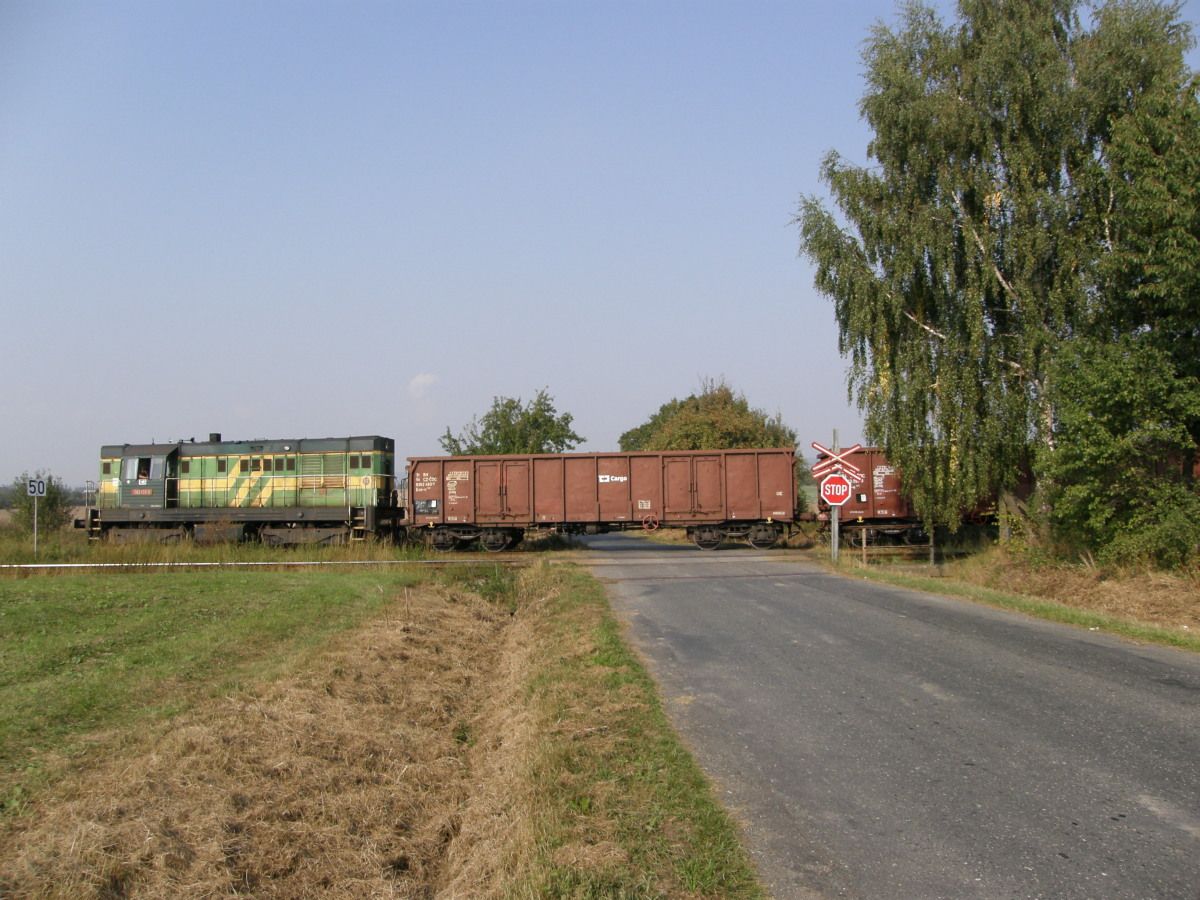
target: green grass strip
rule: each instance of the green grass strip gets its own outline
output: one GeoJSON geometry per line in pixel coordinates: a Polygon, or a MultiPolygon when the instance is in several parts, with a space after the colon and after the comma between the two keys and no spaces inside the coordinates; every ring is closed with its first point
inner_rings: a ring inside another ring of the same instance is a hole
{"type": "Polygon", "coordinates": [[[855,568],[854,573],[875,581],[932,593],[963,598],[1000,608],[1012,610],[1045,620],[1113,634],[1144,642],[1165,645],[1200,653],[1200,635],[1193,635],[1178,629],[1148,624],[1082,609],[1048,599],[1009,593],[948,578],[923,577],[891,571],[882,567],[855,568]]]}
{"type": "Polygon", "coordinates": [[[731,819],[714,798],[712,787],[671,727],[651,678],[623,639],[601,584],[580,571],[555,568],[544,576],[557,581],[542,643],[546,649],[531,683],[529,698],[544,725],[543,749],[532,773],[537,793],[536,832],[540,835],[536,867],[529,882],[515,895],[590,898],[688,896],[755,898],[764,896],[731,819]],[[620,848],[604,863],[586,866],[564,863],[562,849],[602,843],[620,848]]]}

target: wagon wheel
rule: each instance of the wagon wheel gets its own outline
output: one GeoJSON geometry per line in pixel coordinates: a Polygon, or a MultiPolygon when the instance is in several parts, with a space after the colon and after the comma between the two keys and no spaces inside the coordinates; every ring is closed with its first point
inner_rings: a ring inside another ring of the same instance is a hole
{"type": "Polygon", "coordinates": [[[646,515],[642,520],[642,526],[645,531],[654,531],[658,529],[660,525],[660,523],[657,517],[653,515],[646,515]]]}
{"type": "Polygon", "coordinates": [[[506,531],[495,529],[490,529],[483,531],[480,537],[480,541],[486,551],[491,552],[498,552],[502,551],[508,547],[511,539],[510,534],[506,531]]]}
{"type": "Polygon", "coordinates": [[[763,527],[752,528],[748,537],[749,544],[756,549],[763,550],[769,549],[775,545],[779,538],[779,530],[768,526],[761,526],[763,527]]]}
{"type": "Polygon", "coordinates": [[[704,550],[714,550],[722,543],[723,535],[720,530],[713,528],[697,528],[693,535],[693,540],[697,547],[704,550]]]}

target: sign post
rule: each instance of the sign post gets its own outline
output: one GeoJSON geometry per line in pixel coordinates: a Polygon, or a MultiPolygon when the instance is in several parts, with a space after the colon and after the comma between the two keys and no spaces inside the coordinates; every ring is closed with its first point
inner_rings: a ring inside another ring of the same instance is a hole
{"type": "Polygon", "coordinates": [[[829,506],[831,510],[832,532],[832,558],[835,563],[838,557],[840,507],[848,501],[852,493],[853,485],[849,478],[836,472],[827,476],[820,484],[819,495],[829,506]]]}
{"type": "Polygon", "coordinates": [[[817,442],[812,442],[811,446],[825,456],[812,467],[814,476],[825,476],[820,484],[819,497],[829,505],[831,512],[831,556],[834,563],[838,560],[840,532],[840,507],[850,499],[854,484],[860,483],[866,478],[861,469],[848,460],[849,455],[864,448],[857,443],[844,451],[838,450],[838,437],[836,429],[833,434],[832,450],[817,442]]]}
{"type": "Polygon", "coordinates": [[[33,498],[33,551],[36,560],[38,553],[38,498],[46,496],[46,480],[40,477],[28,479],[27,486],[27,494],[33,498]]]}

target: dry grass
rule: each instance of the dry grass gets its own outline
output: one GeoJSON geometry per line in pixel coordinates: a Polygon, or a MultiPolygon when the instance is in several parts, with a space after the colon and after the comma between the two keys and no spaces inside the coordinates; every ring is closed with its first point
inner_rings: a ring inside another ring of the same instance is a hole
{"type": "Polygon", "coordinates": [[[473,788],[468,761],[471,725],[501,653],[497,641],[510,617],[495,606],[461,592],[423,588],[393,605],[390,616],[341,640],[306,671],[251,692],[221,699],[177,720],[135,751],[92,761],[40,798],[28,814],[8,825],[0,840],[0,895],[7,897],[201,897],[237,894],[288,897],[432,896],[443,874],[446,850],[460,831],[460,809],[473,788]]]}
{"type": "Polygon", "coordinates": [[[356,898],[643,897],[761,897],[736,832],[695,765],[672,733],[647,675],[623,644],[600,585],[583,574],[539,565],[515,575],[497,567],[462,570],[395,596],[383,614],[314,653],[279,679],[199,704],[147,734],[95,743],[56,784],[39,791],[20,815],[0,821],[0,898],[216,897],[221,896],[356,898]]]}
{"type": "Polygon", "coordinates": [[[1023,556],[1007,554],[998,548],[945,566],[947,576],[988,588],[1050,600],[1075,608],[1131,621],[1200,632],[1200,573],[1172,573],[1149,571],[1122,571],[1081,564],[1053,563],[1034,564],[1023,556]]]}

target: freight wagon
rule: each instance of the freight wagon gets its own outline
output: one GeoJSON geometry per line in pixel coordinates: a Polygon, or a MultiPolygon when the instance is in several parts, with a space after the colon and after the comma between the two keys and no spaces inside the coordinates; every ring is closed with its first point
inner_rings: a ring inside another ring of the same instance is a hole
{"type": "MultiPolygon", "coordinates": [[[[846,461],[858,468],[864,475],[864,481],[854,486],[850,499],[839,509],[840,531],[849,543],[857,545],[888,540],[917,543],[927,540],[927,535],[920,520],[915,515],[904,492],[902,478],[880,448],[863,448],[845,456],[846,461]]],[[[830,522],[830,507],[819,498],[817,518],[822,523],[830,522]]],[[[818,454],[818,461],[825,458],[826,454],[818,454]]]]}
{"type": "Polygon", "coordinates": [[[689,537],[702,549],[715,549],[725,538],[740,538],[761,549],[774,545],[795,522],[794,450],[790,449],[751,449],[741,450],[409,458],[407,488],[409,512],[406,523],[426,534],[433,547],[448,550],[478,540],[489,551],[500,551],[520,541],[527,530],[550,530],[568,533],[596,533],[624,529],[685,528],[689,537]]]}
{"type": "Polygon", "coordinates": [[[395,534],[403,514],[393,489],[395,456],[393,439],[377,436],[289,440],[223,441],[220,434],[211,434],[208,441],[110,445],[102,447],[96,503],[75,526],[87,529],[90,539],[167,540],[191,537],[201,540],[258,539],[266,543],[336,543],[395,534]]]}

